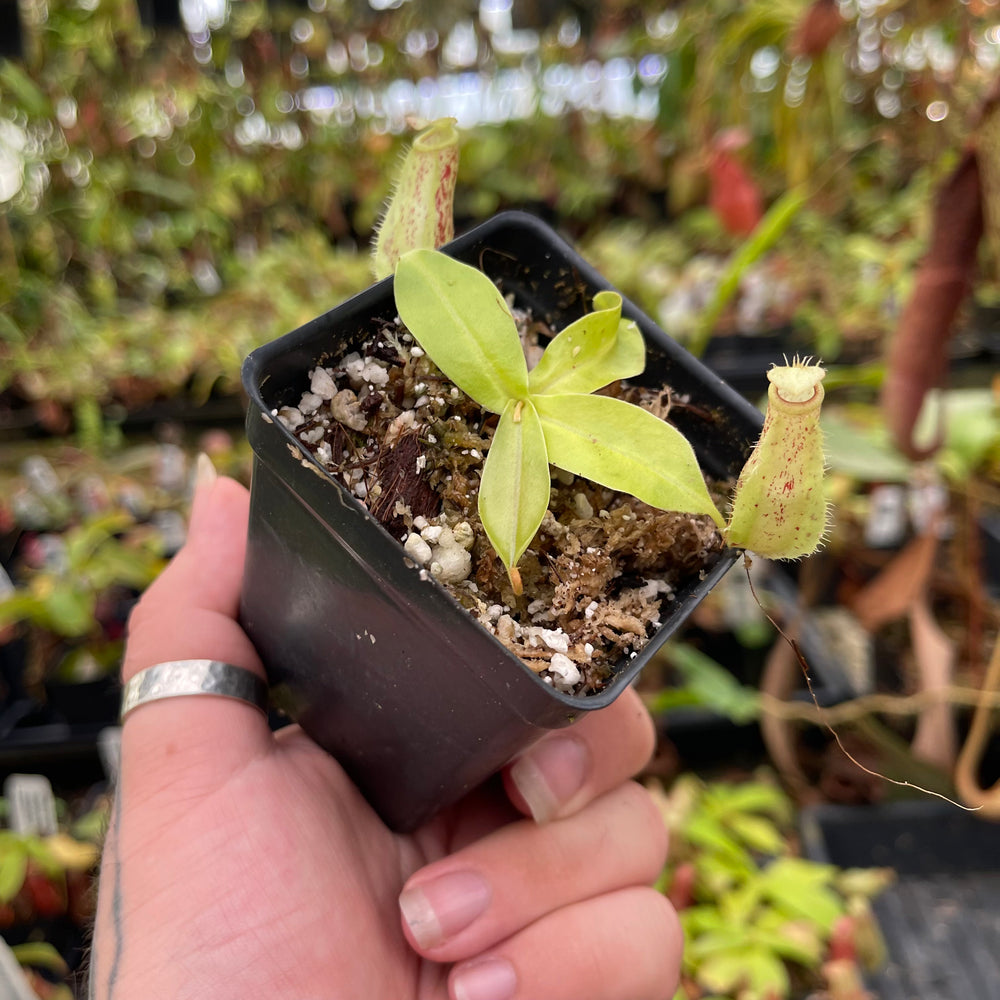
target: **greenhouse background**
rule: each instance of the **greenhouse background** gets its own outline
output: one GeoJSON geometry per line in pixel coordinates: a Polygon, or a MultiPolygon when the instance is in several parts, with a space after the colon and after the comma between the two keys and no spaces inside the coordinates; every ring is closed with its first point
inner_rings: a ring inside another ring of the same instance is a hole
{"type": "MultiPolygon", "coordinates": [[[[7,830],[0,830],[0,927],[39,997],[71,998],[80,986],[90,882],[113,775],[118,666],[129,609],[183,543],[197,453],[246,483],[251,469],[240,368],[250,351],[308,322],[371,284],[370,245],[405,147],[427,121],[454,117],[462,146],[454,209],[458,233],[508,208],[540,215],[645,313],[755,405],[763,406],[769,366],[796,355],[821,358],[827,368],[824,426],[833,525],[822,553],[790,566],[762,566],[759,593],[734,569],[642,679],[661,731],[661,750],[650,771],[678,846],[661,884],[680,906],[678,871],[696,870],[701,917],[686,924],[690,955],[678,1000],[854,996],[823,971],[836,918],[865,913],[849,963],[874,997],[895,1000],[930,973],[898,959],[891,894],[874,900],[891,960],[873,942],[868,896],[883,888],[792,865],[861,862],[810,850],[810,836],[841,809],[905,810],[907,832],[946,822],[972,837],[964,868],[948,861],[948,890],[969,923],[949,932],[1000,940],[992,905],[997,863],[990,845],[1000,744],[977,731],[997,708],[995,662],[1000,610],[1000,8],[996,0],[440,0],[273,0],[0,0],[0,762],[4,775],[44,774],[54,791],[52,828],[18,830],[7,789],[7,830]],[[772,899],[823,883],[838,909],[797,951],[748,926],[733,951],[738,971],[727,982],[698,938],[733,922],[728,893],[765,876],[775,855],[790,862],[772,899]],[[975,822],[958,819],[880,775],[983,808],[975,822]],[[811,687],[792,647],[779,639],[755,596],[785,625],[798,621],[811,687]],[[44,846],[58,828],[82,847],[71,859],[44,846]],[[724,867],[738,852],[742,874],[724,867]]],[[[970,960],[918,995],[986,997],[991,972],[970,960]]],[[[875,858],[906,887],[906,860],[890,847],[875,858]]],[[[942,919],[929,917],[924,932],[940,942],[942,919]]]]}

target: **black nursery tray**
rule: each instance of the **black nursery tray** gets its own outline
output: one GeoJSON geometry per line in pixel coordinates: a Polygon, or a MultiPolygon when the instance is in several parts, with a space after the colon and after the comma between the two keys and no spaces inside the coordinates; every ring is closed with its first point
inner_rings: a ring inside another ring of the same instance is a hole
{"type": "Polygon", "coordinates": [[[805,812],[801,820],[804,845],[810,857],[845,867],[892,867],[898,874],[897,882],[874,901],[874,908],[888,947],[889,959],[885,967],[871,976],[868,984],[879,1000],[996,1000],[1000,995],[1000,826],[939,802],[918,801],[874,806],[822,806],[805,812]]]}

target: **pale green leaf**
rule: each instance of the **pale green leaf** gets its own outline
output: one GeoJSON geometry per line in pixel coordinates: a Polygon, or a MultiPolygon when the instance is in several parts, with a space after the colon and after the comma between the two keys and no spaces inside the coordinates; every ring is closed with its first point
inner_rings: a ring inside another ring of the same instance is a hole
{"type": "Polygon", "coordinates": [[[31,941],[12,946],[11,950],[20,964],[34,968],[45,969],[60,975],[66,975],[69,971],[68,965],[60,953],[51,943],[43,941],[31,941]]]}
{"type": "Polygon", "coordinates": [[[4,843],[0,857],[0,902],[8,903],[15,897],[22,887],[26,873],[28,860],[27,852],[23,844],[16,840],[12,839],[4,843]]]}
{"type": "Polygon", "coordinates": [[[747,979],[750,990],[749,996],[762,998],[788,997],[791,986],[787,969],[779,957],[766,944],[748,950],[745,958],[747,979]]]}
{"type": "Polygon", "coordinates": [[[829,887],[836,869],[811,863],[802,859],[784,858],[769,866],[762,881],[763,893],[776,908],[795,919],[808,919],[827,932],[831,930],[836,920],[844,911],[844,903],[829,887]]]}
{"type": "Polygon", "coordinates": [[[699,984],[711,990],[727,995],[735,992],[746,980],[746,949],[739,949],[734,946],[733,950],[720,951],[711,955],[699,966],[696,976],[699,984]]]}
{"type": "Polygon", "coordinates": [[[750,848],[755,851],[766,854],[775,855],[782,853],[785,849],[785,839],[772,821],[763,817],[741,814],[729,817],[729,824],[734,833],[750,848]]]}
{"type": "Polygon", "coordinates": [[[21,590],[15,590],[0,601],[0,629],[21,621],[27,621],[36,624],[45,624],[48,620],[45,604],[41,598],[34,594],[21,590]]]}
{"type": "Polygon", "coordinates": [[[94,616],[96,597],[78,585],[58,583],[44,600],[46,611],[50,621],[48,626],[60,635],[69,638],[84,636],[93,629],[96,623],[94,616]]]}
{"type": "Polygon", "coordinates": [[[687,945],[693,959],[700,960],[705,959],[712,955],[725,952],[741,951],[747,944],[747,928],[729,926],[701,934],[687,945]]]}
{"type": "Polygon", "coordinates": [[[501,293],[485,274],[440,252],[428,250],[415,250],[402,255],[396,269],[394,283],[396,305],[401,319],[420,346],[451,381],[486,409],[500,414],[511,399],[524,399],[528,392],[527,368],[514,319],[501,293]]]}
{"type": "MultiPolygon", "coordinates": [[[[744,724],[758,718],[760,714],[760,695],[756,689],[741,685],[730,671],[696,647],[683,643],[672,643],[665,647],[663,654],[668,663],[682,676],[685,691],[690,695],[691,703],[707,707],[725,716],[738,724],[744,724]]],[[[654,701],[656,711],[663,711],[658,697],[654,701]]]]}
{"type": "Polygon", "coordinates": [[[782,237],[792,221],[806,203],[807,199],[803,188],[795,188],[786,192],[774,202],[749,236],[731,258],[715,289],[712,299],[698,320],[697,327],[688,345],[688,349],[697,357],[703,353],[718,321],[730,301],[738,290],[740,282],[747,270],[782,237]]]}
{"type": "Polygon", "coordinates": [[[713,854],[745,873],[753,871],[755,866],[750,855],[745,849],[718,820],[696,812],[688,821],[683,830],[684,835],[689,842],[705,852],[713,854]]]}
{"type": "Polygon", "coordinates": [[[613,291],[600,291],[594,298],[594,310],[563,329],[546,348],[541,359],[529,375],[529,387],[534,394],[590,393],[614,381],[639,374],[645,366],[645,345],[640,331],[633,321],[621,319],[622,296],[613,291]]]}
{"type": "Polygon", "coordinates": [[[611,397],[577,394],[535,396],[534,401],[541,419],[550,462],[558,467],[615,490],[629,494],[659,509],[698,514],[709,514],[720,528],[725,524],[709,495],[691,445],[680,432],[648,411],[611,397]]]}
{"type": "Polygon", "coordinates": [[[776,785],[763,781],[749,781],[735,785],[721,784],[712,784],[706,797],[711,797],[714,812],[723,815],[730,814],[734,812],[766,814],[786,824],[792,820],[793,812],[791,804],[786,794],[776,785]]]}
{"type": "Polygon", "coordinates": [[[508,569],[515,565],[535,535],[548,507],[551,486],[545,440],[537,413],[530,403],[511,401],[503,413],[495,433],[483,468],[479,497],[479,512],[483,526],[491,543],[508,569]]]}
{"type": "Polygon", "coordinates": [[[762,913],[758,925],[752,929],[753,940],[785,959],[810,967],[816,966],[822,959],[824,947],[818,928],[803,920],[790,922],[777,911],[768,909],[762,913]]]}
{"type": "Polygon", "coordinates": [[[725,920],[716,905],[692,905],[681,910],[678,914],[687,938],[715,931],[727,930],[725,920]]]}

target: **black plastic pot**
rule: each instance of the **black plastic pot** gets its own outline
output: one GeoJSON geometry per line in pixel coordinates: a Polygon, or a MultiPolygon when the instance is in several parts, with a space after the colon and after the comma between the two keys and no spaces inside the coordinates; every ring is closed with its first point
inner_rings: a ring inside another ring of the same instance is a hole
{"type": "MultiPolygon", "coordinates": [[[[254,455],[249,541],[241,609],[242,622],[264,660],[278,700],[318,743],[335,755],[375,809],[393,829],[412,829],[483,781],[549,729],[560,727],[612,702],[734,562],[735,553],[722,554],[665,609],[663,625],[639,656],[621,663],[606,689],[591,697],[565,695],[547,685],[482,628],[434,580],[422,579],[397,542],[377,523],[361,503],[332,479],[270,414],[279,407],[295,403],[308,385],[309,369],[354,350],[383,321],[397,314],[389,278],[294,332],[254,352],[244,364],[243,381],[251,402],[246,424],[254,455]]],[[[595,291],[610,285],[543,223],[523,213],[504,213],[449,244],[447,253],[480,266],[521,304],[560,327],[587,311],[595,291]]],[[[644,382],[669,385],[692,404],[676,410],[676,423],[691,441],[706,472],[723,477],[737,473],[760,430],[761,414],[676,344],[628,302],[624,311],[639,323],[649,350],[644,382]]]]}
{"type": "Polygon", "coordinates": [[[892,867],[899,880],[874,900],[873,907],[886,942],[889,958],[885,966],[868,977],[869,985],[880,1000],[996,1000],[1000,980],[1000,825],[938,801],[916,800],[869,806],[819,806],[802,813],[803,846],[812,859],[845,867],[892,867]]]}

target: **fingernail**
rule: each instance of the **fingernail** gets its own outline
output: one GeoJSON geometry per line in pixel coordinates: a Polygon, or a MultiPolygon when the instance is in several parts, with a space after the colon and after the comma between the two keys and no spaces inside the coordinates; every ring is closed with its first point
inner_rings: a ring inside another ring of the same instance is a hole
{"type": "Polygon", "coordinates": [[[510,962],[505,959],[495,958],[456,967],[452,980],[452,987],[456,1000],[509,1000],[514,996],[517,986],[516,972],[510,962]]]}
{"type": "Polygon", "coordinates": [[[202,452],[197,456],[195,470],[195,479],[194,484],[196,493],[203,492],[212,486],[216,481],[218,476],[217,471],[209,456],[206,453],[202,452]]]}
{"type": "Polygon", "coordinates": [[[463,930],[485,911],[492,897],[492,891],[488,882],[476,873],[467,871],[447,874],[425,883],[405,890],[399,897],[399,904],[404,918],[416,942],[423,948],[433,948],[463,930]]]}
{"type": "Polygon", "coordinates": [[[558,812],[582,787],[585,778],[588,753],[586,745],[575,737],[563,736],[545,740],[527,752],[514,763],[510,772],[510,778],[526,802],[535,821],[542,824],[553,818],[558,812]]]}

